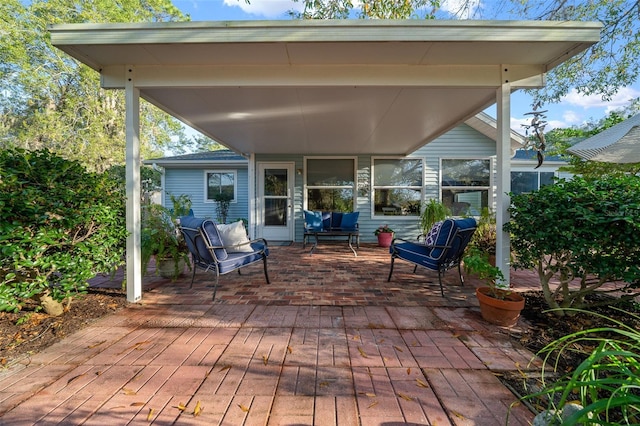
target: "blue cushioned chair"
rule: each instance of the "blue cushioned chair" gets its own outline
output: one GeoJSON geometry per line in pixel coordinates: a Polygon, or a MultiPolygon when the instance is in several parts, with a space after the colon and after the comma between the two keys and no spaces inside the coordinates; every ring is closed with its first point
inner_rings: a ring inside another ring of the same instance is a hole
{"type": "Polygon", "coordinates": [[[191,288],[195,277],[196,268],[199,268],[216,273],[213,295],[213,300],[215,300],[219,276],[237,270],[240,275],[240,268],[262,261],[266,280],[269,285],[270,282],[267,269],[267,257],[269,253],[267,241],[262,238],[246,242],[246,245],[250,245],[251,251],[237,252],[237,245],[233,246],[235,250],[231,251],[232,247],[228,247],[223,244],[215,222],[209,219],[198,218],[193,216],[185,216],[180,218],[180,228],[192,257],[194,265],[191,284],[191,288]]]}
{"type": "Polygon", "coordinates": [[[464,219],[447,219],[434,225],[432,229],[425,237],[425,241],[410,241],[398,238],[394,239],[390,247],[391,259],[391,268],[387,281],[391,281],[395,259],[401,259],[414,264],[414,274],[418,265],[437,272],[442,297],[444,295],[442,277],[446,271],[457,266],[461,283],[464,284],[460,263],[462,259],[464,251],[476,229],[476,221],[472,217],[464,219]]]}

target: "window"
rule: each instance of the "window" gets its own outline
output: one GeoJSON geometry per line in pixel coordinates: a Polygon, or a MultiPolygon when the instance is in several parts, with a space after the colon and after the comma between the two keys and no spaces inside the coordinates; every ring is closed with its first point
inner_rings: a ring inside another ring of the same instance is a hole
{"type": "Polygon", "coordinates": [[[554,172],[524,171],[511,171],[511,191],[515,194],[530,192],[538,189],[542,186],[554,183],[553,182],[554,172]]]}
{"type": "Polygon", "coordinates": [[[306,174],[307,182],[306,187],[307,209],[317,211],[327,211],[350,212],[354,210],[355,181],[355,159],[337,158],[312,158],[306,159],[306,174]]]}
{"type": "Polygon", "coordinates": [[[374,215],[397,216],[418,216],[420,212],[420,205],[422,200],[423,176],[423,159],[391,159],[379,158],[373,160],[373,167],[374,215]]]}
{"type": "Polygon", "coordinates": [[[205,193],[206,195],[205,202],[214,202],[217,194],[225,194],[231,197],[231,202],[236,202],[236,182],[237,180],[236,171],[232,170],[220,170],[218,171],[205,171],[205,193]]]}
{"type": "Polygon", "coordinates": [[[489,194],[491,186],[491,163],[489,159],[443,159],[441,163],[441,197],[443,204],[450,208],[454,216],[469,215],[479,216],[483,208],[489,208],[489,194]]]}

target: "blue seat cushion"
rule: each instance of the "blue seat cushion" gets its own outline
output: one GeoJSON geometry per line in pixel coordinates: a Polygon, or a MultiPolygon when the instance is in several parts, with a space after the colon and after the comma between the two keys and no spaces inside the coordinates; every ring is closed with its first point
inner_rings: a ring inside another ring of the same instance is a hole
{"type": "Polygon", "coordinates": [[[322,227],[324,230],[328,230],[331,228],[332,224],[332,213],[330,212],[323,212],[321,213],[322,221],[322,227]]]}
{"type": "Polygon", "coordinates": [[[403,242],[389,248],[392,253],[394,249],[398,253],[398,257],[420,265],[432,270],[437,271],[438,269],[438,260],[431,257],[430,254],[434,250],[424,245],[408,242],[403,242]]]}
{"type": "Polygon", "coordinates": [[[322,213],[318,211],[312,211],[304,210],[305,228],[309,230],[322,230],[323,226],[323,222],[322,213]]]}
{"type": "Polygon", "coordinates": [[[224,274],[235,270],[243,266],[262,260],[264,256],[268,256],[268,247],[261,243],[251,243],[251,247],[255,250],[250,253],[239,252],[235,253],[229,253],[226,259],[219,262],[219,273],[224,274]]]}
{"type": "Polygon", "coordinates": [[[343,213],[341,212],[332,212],[331,215],[331,223],[330,227],[333,229],[341,228],[342,226],[343,213]]]}
{"type": "Polygon", "coordinates": [[[357,229],[357,227],[359,216],[359,212],[353,212],[351,213],[344,213],[342,216],[341,224],[341,228],[344,230],[353,230],[357,229]]]}

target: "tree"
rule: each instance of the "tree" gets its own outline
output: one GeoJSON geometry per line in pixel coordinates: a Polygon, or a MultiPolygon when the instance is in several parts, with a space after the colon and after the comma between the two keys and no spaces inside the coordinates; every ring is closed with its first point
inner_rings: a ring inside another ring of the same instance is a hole
{"type": "MultiPolygon", "coordinates": [[[[57,23],[166,21],[188,19],[167,0],[125,0],[115,3],[110,0],[34,0],[26,6],[19,0],[7,0],[0,5],[0,70],[0,148],[19,147],[32,150],[48,149],[68,159],[77,159],[92,170],[103,171],[115,164],[123,164],[125,149],[124,108],[124,94],[120,91],[107,91],[100,88],[98,74],[51,46],[46,25],[57,23]]],[[[144,101],[141,104],[141,147],[143,156],[160,155],[164,149],[179,145],[186,140],[182,126],[178,121],[144,101]]]]}
{"type": "Polygon", "coordinates": [[[411,0],[399,2],[391,0],[365,0],[356,7],[351,0],[295,0],[304,2],[303,13],[289,12],[294,17],[308,19],[329,19],[355,17],[366,19],[392,18],[397,19],[419,18],[424,19],[442,18],[447,19],[517,19],[563,21],[568,20],[601,22],[604,26],[600,42],[548,72],[546,87],[531,92],[535,99],[534,103],[556,103],[573,88],[583,95],[599,94],[607,101],[622,88],[631,85],[637,81],[640,70],[640,0],[546,0],[540,1],[506,0],[496,3],[499,7],[487,7],[477,0],[448,1],[444,0],[411,0]]]}
{"type": "Polygon", "coordinates": [[[624,293],[619,300],[631,300],[638,295],[640,284],[640,266],[637,261],[640,255],[640,177],[626,175],[595,178],[574,177],[571,181],[560,181],[553,185],[542,186],[538,191],[511,196],[511,221],[505,225],[505,230],[511,234],[512,249],[515,254],[514,267],[537,271],[546,302],[552,308],[559,308],[558,314],[563,315],[566,308],[587,308],[592,306],[586,296],[601,288],[606,283],[618,282],[615,291],[624,293]],[[552,288],[551,280],[559,282],[557,288],[552,288]],[[578,283],[577,287],[571,284],[575,279],[578,283]]]}

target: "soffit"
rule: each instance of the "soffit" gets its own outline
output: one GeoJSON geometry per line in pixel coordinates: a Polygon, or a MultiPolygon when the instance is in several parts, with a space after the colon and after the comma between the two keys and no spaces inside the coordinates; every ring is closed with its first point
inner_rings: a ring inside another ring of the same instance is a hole
{"type": "Polygon", "coordinates": [[[495,102],[497,89],[507,80],[516,87],[540,86],[546,71],[597,42],[601,25],[596,23],[495,21],[264,21],[133,24],[63,24],[50,27],[54,45],[101,73],[104,88],[124,88],[130,78],[145,99],[238,153],[373,154],[407,154],[473,116],[495,102]]]}

